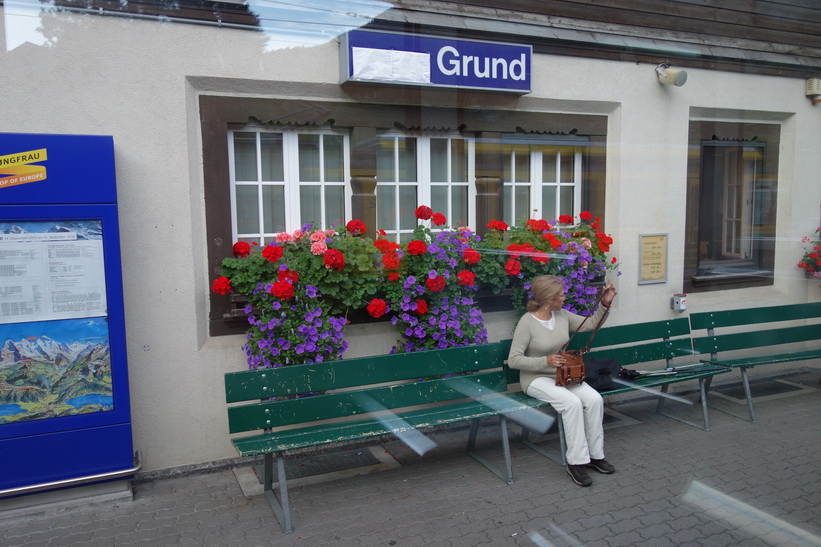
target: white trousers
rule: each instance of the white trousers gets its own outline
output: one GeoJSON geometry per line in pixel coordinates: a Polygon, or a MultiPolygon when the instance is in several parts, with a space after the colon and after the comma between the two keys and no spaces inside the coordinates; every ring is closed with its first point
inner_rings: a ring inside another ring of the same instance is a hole
{"type": "Polygon", "coordinates": [[[603,400],[600,393],[585,383],[569,387],[556,386],[553,377],[538,377],[527,388],[527,395],[549,403],[561,415],[567,444],[566,457],[568,465],[583,465],[589,463],[591,459],[604,459],[603,446],[604,442],[603,427],[603,400]]]}

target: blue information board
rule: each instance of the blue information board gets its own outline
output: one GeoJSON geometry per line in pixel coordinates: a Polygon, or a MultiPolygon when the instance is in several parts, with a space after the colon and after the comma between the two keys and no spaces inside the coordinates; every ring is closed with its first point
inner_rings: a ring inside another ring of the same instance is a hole
{"type": "Polygon", "coordinates": [[[71,481],[134,468],[128,385],[113,138],[106,136],[58,135],[3,133],[0,138],[0,492],[64,481],[71,481]]]}

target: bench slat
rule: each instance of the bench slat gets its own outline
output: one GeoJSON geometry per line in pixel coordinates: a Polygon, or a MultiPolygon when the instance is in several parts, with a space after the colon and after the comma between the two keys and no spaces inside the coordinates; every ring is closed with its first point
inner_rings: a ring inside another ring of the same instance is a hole
{"type": "Polygon", "coordinates": [[[365,357],[322,363],[298,365],[277,368],[275,374],[269,372],[275,369],[262,369],[234,372],[225,374],[226,399],[229,403],[280,396],[286,396],[373,384],[466,372],[497,366],[507,355],[504,344],[495,343],[475,346],[411,353],[365,357]]]}
{"type": "Polygon", "coordinates": [[[238,406],[228,407],[229,433],[237,433],[245,431],[358,415],[383,409],[391,409],[464,398],[470,396],[480,390],[484,393],[505,391],[507,385],[504,371],[500,368],[494,371],[461,376],[339,392],[284,400],[260,402],[238,406]]]}
{"type": "MultiPolygon", "coordinates": [[[[398,432],[427,428],[461,422],[467,420],[495,416],[499,414],[498,410],[474,400],[456,404],[400,413],[384,422],[371,418],[350,422],[319,425],[246,437],[232,441],[242,456],[250,456],[276,452],[283,452],[331,443],[346,442],[375,437],[398,432]]],[[[526,407],[520,404],[509,404],[511,411],[526,407]]]]}
{"type": "Polygon", "coordinates": [[[691,329],[703,329],[764,323],[816,318],[821,318],[821,302],[766,307],[694,313],[690,314],[691,329]]]}
{"type": "MultiPolygon", "coordinates": [[[[592,346],[594,348],[669,338],[681,336],[687,336],[691,333],[688,318],[683,317],[674,319],[601,328],[596,334],[592,346]]],[[[573,350],[584,347],[592,332],[582,332],[573,338],[572,343],[573,350]]]]}
{"type": "Polygon", "coordinates": [[[756,356],[732,359],[724,359],[720,358],[710,362],[717,365],[734,368],[745,367],[750,367],[759,365],[792,362],[815,359],[821,359],[821,348],[816,350],[800,351],[772,355],[756,356]]]}
{"type": "Polygon", "coordinates": [[[779,345],[790,343],[813,341],[821,340],[821,323],[812,325],[738,333],[699,337],[693,339],[695,353],[707,354],[719,352],[779,345]]]}

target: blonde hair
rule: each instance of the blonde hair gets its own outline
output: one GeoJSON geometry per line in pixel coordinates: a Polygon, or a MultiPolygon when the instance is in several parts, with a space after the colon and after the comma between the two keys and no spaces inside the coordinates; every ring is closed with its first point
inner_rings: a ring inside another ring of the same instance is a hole
{"type": "Polygon", "coordinates": [[[552,275],[543,275],[534,279],[531,284],[532,299],[527,302],[526,309],[531,312],[536,311],[549,301],[560,296],[564,291],[564,283],[558,278],[552,275]]]}

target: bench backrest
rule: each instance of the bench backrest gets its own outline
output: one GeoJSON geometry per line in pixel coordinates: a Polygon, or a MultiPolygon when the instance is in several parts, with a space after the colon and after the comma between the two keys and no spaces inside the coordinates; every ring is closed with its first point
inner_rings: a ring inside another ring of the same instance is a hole
{"type": "Polygon", "coordinates": [[[250,404],[228,407],[229,431],[234,433],[358,415],[384,409],[394,409],[463,398],[473,396],[465,390],[465,375],[469,374],[470,388],[485,393],[506,391],[506,379],[502,364],[508,353],[509,344],[489,344],[401,354],[382,355],[319,363],[234,372],[225,375],[226,403],[254,401],[250,404]]]}
{"type": "MultiPolygon", "coordinates": [[[[602,328],[595,334],[588,357],[612,358],[618,360],[622,366],[663,360],[668,362],[677,357],[692,355],[689,321],[684,317],[674,319],[602,328]]],[[[591,333],[582,331],[572,339],[570,349],[578,349],[586,345],[591,333]]],[[[508,383],[519,382],[519,370],[509,369],[508,383]]]]}
{"type": "Polygon", "coordinates": [[[707,334],[693,337],[694,349],[698,354],[713,354],[720,351],[728,351],[793,343],[821,340],[821,302],[767,307],[695,313],[689,316],[693,330],[707,329],[707,334]],[[739,327],[751,325],[774,324],[810,319],[820,321],[808,324],[786,327],[757,328],[746,332],[716,333],[716,329],[739,327]]]}

